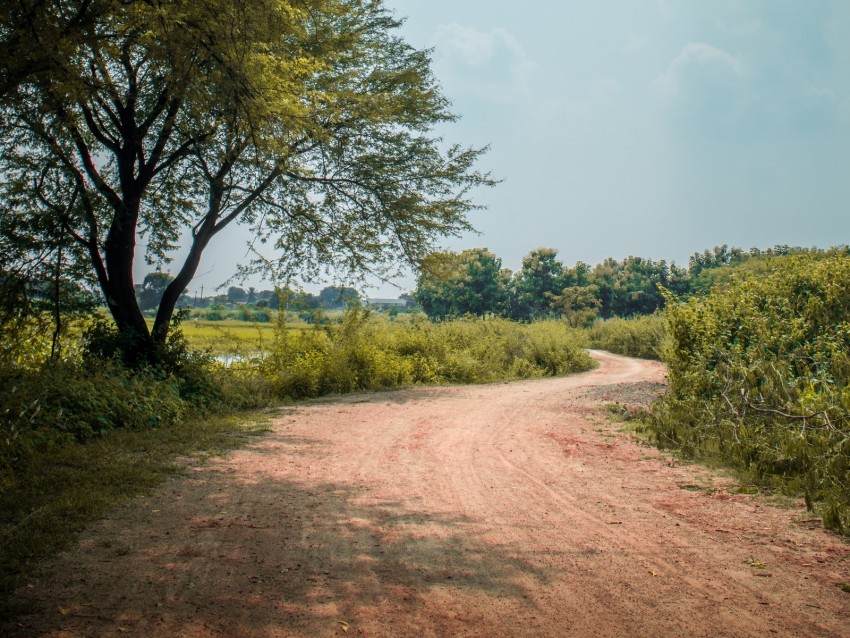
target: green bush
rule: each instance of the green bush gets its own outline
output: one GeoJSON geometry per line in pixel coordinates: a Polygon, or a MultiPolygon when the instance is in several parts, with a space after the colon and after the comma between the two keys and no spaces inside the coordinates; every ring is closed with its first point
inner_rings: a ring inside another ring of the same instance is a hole
{"type": "Polygon", "coordinates": [[[592,347],[627,356],[648,359],[660,359],[666,335],[665,319],[662,315],[656,314],[628,319],[615,318],[596,322],[588,331],[588,336],[592,347]]]}
{"type": "Polygon", "coordinates": [[[274,350],[260,365],[260,373],[270,380],[277,395],[295,398],[365,390],[376,390],[428,383],[478,383],[520,378],[533,378],[587,370],[594,365],[585,351],[586,341],[581,333],[555,321],[524,325],[500,319],[465,319],[435,324],[421,319],[400,323],[355,307],[346,312],[341,323],[326,325],[303,331],[280,330],[274,350]]]}
{"type": "Polygon", "coordinates": [[[826,527],[846,531],[850,525],[850,258],[795,256],[773,261],[770,269],[756,276],[734,278],[707,296],[672,305],[667,312],[669,342],[664,351],[671,391],[654,406],[650,427],[658,443],[692,455],[718,458],[741,467],[752,480],[804,494],[809,507],[821,510],[826,527]]]}
{"type": "Polygon", "coordinates": [[[37,369],[6,366],[0,367],[0,387],[4,388],[0,411],[0,473],[6,474],[34,453],[74,442],[84,442],[115,428],[139,429],[166,426],[180,421],[186,413],[186,404],[180,397],[177,384],[170,380],[160,380],[146,372],[130,372],[118,363],[102,361],[96,368],[77,363],[57,361],[48,363],[37,369]]]}

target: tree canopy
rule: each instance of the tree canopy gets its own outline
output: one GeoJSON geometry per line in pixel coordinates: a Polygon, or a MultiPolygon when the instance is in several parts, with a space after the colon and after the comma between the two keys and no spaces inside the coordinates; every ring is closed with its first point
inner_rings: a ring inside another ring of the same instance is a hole
{"type": "Polygon", "coordinates": [[[462,316],[467,314],[479,316],[490,314],[502,314],[506,311],[508,295],[507,286],[510,279],[510,272],[501,268],[501,260],[485,248],[472,248],[459,253],[449,252],[436,253],[430,256],[418,278],[417,290],[415,296],[417,301],[429,316],[442,318],[462,316]]]}
{"type": "Polygon", "coordinates": [[[764,250],[752,248],[748,251],[724,245],[691,256],[689,270],[665,261],[629,256],[621,260],[608,258],[593,267],[581,261],[568,268],[558,259],[556,250],[549,248],[534,249],[524,258],[520,269],[514,273],[501,267],[501,260],[485,248],[468,249],[460,253],[436,252],[423,262],[427,265],[418,278],[415,298],[431,319],[441,319],[470,314],[482,316],[491,315],[525,321],[548,317],[560,317],[574,327],[588,326],[597,318],[630,317],[651,314],[664,307],[669,296],[682,297],[707,294],[714,286],[726,284],[738,273],[757,272],[769,267],[771,260],[797,254],[814,256],[846,255],[850,249],[842,247],[825,250],[785,246],[777,246],[764,250]]]}
{"type": "Polygon", "coordinates": [[[220,231],[237,222],[252,225],[258,246],[267,244],[245,268],[283,279],[293,275],[308,276],[332,268],[351,274],[369,272],[390,277],[401,259],[414,265],[433,249],[437,239],[469,229],[466,214],[474,208],[469,189],[494,182],[473,167],[482,150],[445,145],[432,132],[434,125],[455,119],[431,74],[428,53],[411,48],[395,33],[400,22],[376,0],[116,0],[88,1],[32,0],[28,2],[3,1],[0,51],[17,51],[33,59],[27,68],[6,63],[0,68],[3,150],[0,159],[3,216],[28,230],[30,240],[49,234],[96,282],[133,359],[150,360],[165,341],[176,302],[196,273],[203,251],[220,231]],[[189,238],[188,255],[162,293],[152,331],[147,328],[136,297],[132,275],[141,237],[149,263],[167,263],[183,232],[189,238]],[[50,54],[38,54],[48,40],[55,43],[50,54]]]}

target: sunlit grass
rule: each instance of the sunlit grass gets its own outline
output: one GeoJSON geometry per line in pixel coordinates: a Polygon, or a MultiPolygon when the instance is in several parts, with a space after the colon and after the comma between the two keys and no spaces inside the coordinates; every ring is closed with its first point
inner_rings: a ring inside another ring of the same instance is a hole
{"type": "Polygon", "coordinates": [[[189,319],[181,325],[182,331],[192,348],[209,352],[214,355],[243,355],[266,352],[274,342],[276,325],[272,323],[263,323],[245,322],[236,320],[214,321],[209,321],[197,319],[189,319]]]}
{"type": "MultiPolygon", "coordinates": [[[[238,320],[229,320],[215,321],[193,318],[181,322],[180,328],[192,349],[210,353],[214,356],[230,356],[241,357],[262,355],[270,350],[274,342],[277,324],[273,322],[269,323],[249,322],[238,320]]],[[[303,323],[287,323],[286,330],[303,330],[307,325],[303,323]]],[[[152,326],[153,320],[148,318],[148,323],[152,326]]]]}

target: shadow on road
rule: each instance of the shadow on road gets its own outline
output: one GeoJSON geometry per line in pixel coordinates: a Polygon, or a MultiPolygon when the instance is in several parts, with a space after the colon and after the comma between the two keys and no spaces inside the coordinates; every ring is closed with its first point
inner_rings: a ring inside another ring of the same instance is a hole
{"type": "MultiPolygon", "coordinates": [[[[373,621],[391,611],[394,618],[411,618],[423,609],[426,595],[444,599],[439,613],[463,614],[463,596],[482,594],[497,600],[524,598],[519,579],[547,579],[522,558],[522,548],[493,545],[480,538],[485,529],[479,522],[461,517],[422,513],[400,503],[380,501],[364,486],[341,483],[304,483],[258,473],[244,480],[225,467],[198,469],[190,478],[174,481],[156,496],[134,502],[84,536],[80,549],[53,562],[47,576],[23,591],[22,598],[40,611],[22,619],[11,635],[36,635],[60,628],[84,635],[115,635],[116,631],[150,635],[306,635],[325,635],[373,621]]],[[[317,442],[293,439],[291,453],[317,442]]]]}

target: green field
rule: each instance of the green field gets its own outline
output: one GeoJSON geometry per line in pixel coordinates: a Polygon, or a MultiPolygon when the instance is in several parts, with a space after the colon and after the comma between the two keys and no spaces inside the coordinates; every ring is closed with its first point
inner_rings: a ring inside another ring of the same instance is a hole
{"type": "Polygon", "coordinates": [[[193,348],[208,352],[214,355],[243,355],[266,352],[274,342],[276,323],[257,323],[234,320],[212,321],[197,319],[189,319],[181,324],[181,330],[193,348]]]}

